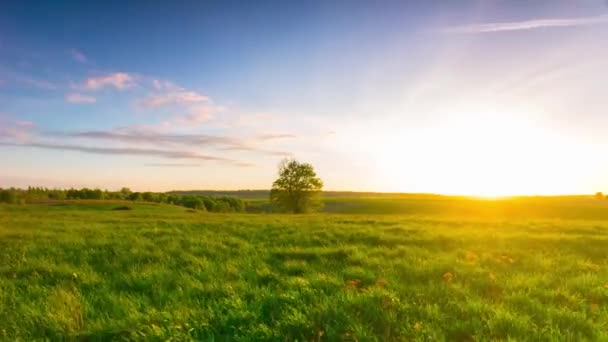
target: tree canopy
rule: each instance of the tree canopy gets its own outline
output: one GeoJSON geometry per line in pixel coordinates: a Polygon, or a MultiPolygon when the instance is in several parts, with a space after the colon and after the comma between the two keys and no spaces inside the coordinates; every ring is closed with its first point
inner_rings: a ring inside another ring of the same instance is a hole
{"type": "Polygon", "coordinates": [[[304,213],[314,211],[321,208],[322,204],[320,196],[323,185],[322,181],[316,174],[312,165],[307,163],[301,163],[295,160],[285,159],[279,166],[279,178],[273,183],[270,194],[270,199],[274,206],[281,211],[295,213],[304,213]]]}

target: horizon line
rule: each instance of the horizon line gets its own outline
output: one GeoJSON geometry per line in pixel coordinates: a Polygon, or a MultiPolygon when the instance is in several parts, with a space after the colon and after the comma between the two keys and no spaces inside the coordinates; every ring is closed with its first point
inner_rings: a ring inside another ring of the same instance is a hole
{"type": "MultiPolygon", "coordinates": [[[[454,193],[422,192],[383,191],[363,190],[337,190],[322,190],[321,193],[339,193],[362,194],[402,195],[417,196],[457,197],[475,198],[482,199],[502,199],[528,197],[592,197],[601,192],[591,193],[572,193],[550,194],[521,194],[499,195],[460,194],[454,193]]],[[[165,191],[135,190],[131,190],[132,192],[171,193],[198,192],[232,193],[245,192],[270,192],[271,189],[237,189],[233,190],[227,189],[192,189],[190,190],[171,190],[165,191]]],[[[16,187],[12,186],[6,187],[0,186],[0,190],[7,190],[12,189],[25,191],[29,188],[43,188],[49,190],[60,190],[81,189],[85,188],[113,192],[119,192],[123,187],[117,188],[113,190],[107,188],[91,187],[59,187],[37,186],[30,185],[26,187],[16,187]]],[[[130,188],[126,186],[123,188],[130,188]]]]}

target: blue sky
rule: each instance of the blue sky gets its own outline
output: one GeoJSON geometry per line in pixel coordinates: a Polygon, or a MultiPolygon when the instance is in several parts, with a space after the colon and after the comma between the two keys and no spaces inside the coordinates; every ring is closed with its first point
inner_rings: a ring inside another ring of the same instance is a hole
{"type": "Polygon", "coordinates": [[[578,193],[608,190],[608,161],[602,156],[608,142],[605,85],[608,74],[608,8],[605,1],[461,1],[370,1],[242,2],[235,1],[117,2],[3,2],[0,12],[0,186],[42,185],[52,187],[86,186],[108,188],[127,186],[140,190],[269,188],[281,158],[294,157],[314,164],[328,189],[483,194],[521,194],[578,193]]]}

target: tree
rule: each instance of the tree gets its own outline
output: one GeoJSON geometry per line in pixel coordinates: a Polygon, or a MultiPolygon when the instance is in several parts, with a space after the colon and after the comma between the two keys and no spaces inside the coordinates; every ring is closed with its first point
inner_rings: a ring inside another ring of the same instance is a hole
{"type": "Polygon", "coordinates": [[[133,192],[128,187],[124,187],[120,189],[120,194],[123,200],[124,199],[128,199],[130,194],[133,192]]]}
{"type": "Polygon", "coordinates": [[[130,194],[129,195],[127,199],[133,201],[142,201],[142,197],[141,193],[138,192],[134,192],[130,194]]]}
{"type": "Polygon", "coordinates": [[[17,203],[17,192],[13,189],[8,189],[4,190],[0,189],[0,203],[5,203],[12,204],[17,203]]]}
{"type": "Polygon", "coordinates": [[[302,213],[309,212],[320,209],[322,206],[320,196],[323,185],[322,181],[316,174],[311,164],[305,163],[301,163],[295,160],[284,159],[279,166],[279,178],[273,183],[270,195],[270,200],[279,210],[294,213],[302,213]]]}
{"type": "Polygon", "coordinates": [[[598,199],[604,199],[604,194],[602,192],[598,192],[595,194],[595,198],[598,199]]]}
{"type": "Polygon", "coordinates": [[[204,210],[206,209],[203,201],[199,196],[193,195],[187,195],[182,197],[181,201],[181,205],[188,208],[195,209],[204,210]]]}

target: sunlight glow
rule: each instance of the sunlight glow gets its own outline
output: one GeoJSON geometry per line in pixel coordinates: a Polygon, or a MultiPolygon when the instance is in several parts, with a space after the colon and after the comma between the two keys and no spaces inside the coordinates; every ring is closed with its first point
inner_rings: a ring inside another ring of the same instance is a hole
{"type": "Polygon", "coordinates": [[[562,194],[572,190],[563,184],[565,179],[582,178],[580,165],[594,156],[578,153],[572,153],[575,143],[567,140],[532,120],[534,114],[520,111],[515,113],[504,111],[468,111],[464,109],[458,113],[445,117],[439,122],[435,123],[427,130],[413,137],[405,137],[398,143],[385,143],[378,147],[379,152],[376,157],[377,168],[386,182],[386,187],[398,191],[405,191],[410,188],[431,189],[437,193],[477,196],[488,198],[517,195],[554,194],[562,194]],[[411,184],[410,177],[423,180],[425,184],[411,184]],[[425,165],[412,165],[410,160],[425,160],[425,165]],[[568,155],[568,162],[564,163],[564,155],[568,155]],[[410,148],[415,143],[415,149],[410,148]]]}

